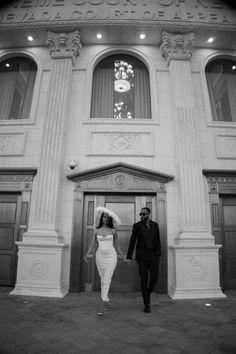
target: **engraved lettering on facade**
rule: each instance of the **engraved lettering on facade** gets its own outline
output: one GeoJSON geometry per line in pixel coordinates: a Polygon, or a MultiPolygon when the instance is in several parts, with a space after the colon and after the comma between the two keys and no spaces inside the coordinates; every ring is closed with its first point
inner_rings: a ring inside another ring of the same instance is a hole
{"type": "Polygon", "coordinates": [[[235,21],[233,12],[227,12],[230,7],[219,0],[205,1],[207,0],[192,0],[190,1],[182,0],[124,0],[30,0],[20,0],[7,6],[1,14],[0,19],[0,23],[10,24],[12,23],[37,22],[49,20],[51,21],[74,20],[80,19],[85,21],[99,19],[106,19],[139,20],[146,19],[155,21],[159,19],[167,21],[177,21],[196,22],[200,21],[227,24],[235,24],[235,21]],[[57,9],[61,11],[54,11],[57,9]]]}

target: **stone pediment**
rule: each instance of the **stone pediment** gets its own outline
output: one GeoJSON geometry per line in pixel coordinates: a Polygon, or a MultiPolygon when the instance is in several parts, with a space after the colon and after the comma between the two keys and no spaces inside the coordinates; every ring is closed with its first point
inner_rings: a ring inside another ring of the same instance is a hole
{"type": "Polygon", "coordinates": [[[141,167],[119,162],[120,163],[116,163],[90,169],[79,172],[69,174],[67,178],[72,181],[77,183],[77,187],[81,188],[88,191],[131,191],[135,192],[140,191],[153,192],[157,190],[162,190],[163,192],[165,188],[165,184],[174,179],[174,176],[166,174],[153,170],[145,169],[141,167]]]}

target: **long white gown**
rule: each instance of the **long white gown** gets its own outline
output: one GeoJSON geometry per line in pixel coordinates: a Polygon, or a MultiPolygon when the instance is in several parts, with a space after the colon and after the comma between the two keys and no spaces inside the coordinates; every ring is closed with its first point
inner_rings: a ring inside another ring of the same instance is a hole
{"type": "Polygon", "coordinates": [[[96,253],[96,259],[95,257],[96,264],[101,281],[101,297],[103,301],[109,301],[108,294],[113,273],[117,264],[117,255],[115,249],[113,245],[113,235],[107,235],[105,236],[97,235],[98,247],[98,249],[96,253]]]}

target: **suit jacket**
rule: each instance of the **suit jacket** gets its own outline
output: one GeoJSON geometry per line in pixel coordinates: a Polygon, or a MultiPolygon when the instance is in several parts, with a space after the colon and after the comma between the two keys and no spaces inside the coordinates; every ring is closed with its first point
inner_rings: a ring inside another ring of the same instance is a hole
{"type": "MultiPolygon", "coordinates": [[[[137,260],[141,259],[145,249],[145,242],[144,238],[142,225],[141,220],[133,225],[133,227],[131,236],[127,255],[127,259],[132,259],[132,257],[135,245],[136,243],[136,255],[135,259],[137,260]]],[[[157,223],[151,220],[149,221],[152,234],[154,250],[157,256],[161,256],[161,246],[160,239],[159,228],[157,223]]]]}

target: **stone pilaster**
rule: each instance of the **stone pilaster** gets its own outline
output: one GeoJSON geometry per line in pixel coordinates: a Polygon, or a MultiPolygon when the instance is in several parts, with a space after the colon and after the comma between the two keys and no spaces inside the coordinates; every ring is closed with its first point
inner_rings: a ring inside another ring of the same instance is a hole
{"type": "Polygon", "coordinates": [[[198,126],[198,121],[195,107],[193,86],[191,73],[190,62],[196,42],[195,36],[193,32],[184,34],[174,34],[163,31],[162,38],[161,50],[168,63],[171,83],[173,102],[173,117],[175,136],[177,159],[178,163],[177,170],[178,175],[176,179],[177,180],[180,198],[179,218],[180,224],[180,229],[175,241],[175,245],[171,248],[171,252],[176,269],[175,279],[175,283],[171,285],[170,295],[175,298],[200,297],[218,297],[222,295],[219,285],[219,275],[218,252],[220,245],[214,245],[214,238],[209,232],[207,226],[205,203],[204,186],[201,163],[200,152],[200,142],[198,126]]]}
{"type": "Polygon", "coordinates": [[[67,291],[66,286],[63,282],[62,269],[64,250],[65,246],[62,242],[62,238],[58,229],[58,216],[62,159],[62,153],[64,144],[65,128],[65,123],[68,110],[68,98],[73,64],[81,48],[79,32],[75,31],[70,33],[58,33],[48,32],[47,43],[50,49],[50,53],[52,60],[52,66],[46,113],[42,144],[41,157],[33,199],[29,226],[29,230],[24,234],[23,241],[18,243],[19,249],[19,256],[17,280],[17,284],[13,293],[17,294],[57,296],[63,296],[67,291]],[[28,277],[25,277],[25,273],[28,273],[28,277]]]}

